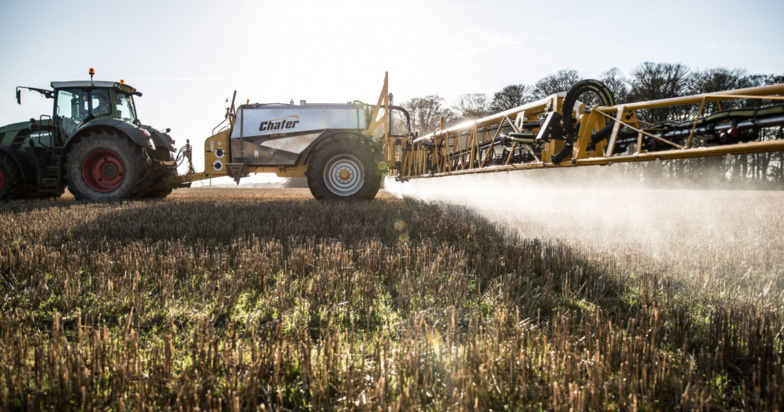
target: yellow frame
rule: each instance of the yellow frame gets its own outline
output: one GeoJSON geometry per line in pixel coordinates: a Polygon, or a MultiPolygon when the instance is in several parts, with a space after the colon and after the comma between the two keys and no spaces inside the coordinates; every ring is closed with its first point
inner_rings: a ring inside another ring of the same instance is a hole
{"type": "MultiPolygon", "coordinates": [[[[528,147],[536,161],[520,164],[510,164],[509,159],[504,165],[487,165],[487,160],[495,154],[496,148],[491,144],[484,148],[479,147],[482,143],[495,141],[502,127],[510,127],[519,134],[522,120],[532,121],[554,111],[561,114],[564,93],[555,94],[547,98],[477,120],[437,131],[409,142],[401,163],[398,176],[400,180],[463,174],[482,173],[527,169],[604,165],[615,163],[722,156],[726,155],[784,151],[784,140],[762,141],[707,147],[691,147],[698,120],[707,102],[718,102],[730,99],[757,99],[784,100],[784,97],[775,95],[784,93],[784,84],[773,85],[644,102],[622,104],[613,106],[595,107],[585,114],[584,105],[575,108],[576,120],[580,125],[571,156],[558,164],[552,163],[552,156],[564,147],[564,141],[552,140],[546,143],[539,159],[528,147]],[[637,119],[637,110],[677,106],[700,103],[700,109],[685,146],[651,134],[643,130],[637,119]],[[633,155],[618,155],[614,153],[617,138],[622,126],[638,131],[637,150],[633,155]],[[672,146],[672,150],[647,153],[641,148],[643,135],[653,138],[672,146]],[[592,134],[606,126],[608,118],[616,121],[609,137],[595,145],[596,150],[588,150],[592,134]]],[[[526,143],[515,142],[512,149],[525,148],[526,143]]],[[[540,130],[533,128],[531,135],[539,134],[540,130]]]]}

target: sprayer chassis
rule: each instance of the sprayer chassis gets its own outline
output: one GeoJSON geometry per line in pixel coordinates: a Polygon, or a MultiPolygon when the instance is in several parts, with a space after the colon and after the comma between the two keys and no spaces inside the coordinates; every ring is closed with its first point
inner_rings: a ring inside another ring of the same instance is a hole
{"type": "Polygon", "coordinates": [[[377,105],[370,105],[357,101],[341,104],[247,104],[234,108],[234,101],[227,111],[224,121],[213,130],[213,135],[205,141],[205,173],[195,173],[191,160],[191,146],[187,144],[185,152],[189,162],[189,173],[177,177],[175,184],[182,185],[194,181],[226,176],[233,178],[236,182],[252,173],[274,173],[281,177],[305,177],[312,193],[317,199],[336,200],[373,199],[379,189],[383,173],[386,169],[385,154],[376,136],[383,136],[382,141],[387,142],[390,134],[388,117],[391,110],[405,110],[390,106],[387,93],[387,76],[377,105]],[[376,133],[383,126],[383,133],[376,133]]]}

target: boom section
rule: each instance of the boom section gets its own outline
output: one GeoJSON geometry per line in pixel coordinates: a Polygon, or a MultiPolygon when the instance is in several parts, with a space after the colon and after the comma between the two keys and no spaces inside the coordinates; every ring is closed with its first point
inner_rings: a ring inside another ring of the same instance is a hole
{"type": "Polygon", "coordinates": [[[400,142],[396,166],[397,178],[404,181],[412,178],[555,167],[570,167],[628,162],[636,162],[784,151],[781,127],[784,123],[784,84],[764,86],[650,101],[616,104],[607,87],[595,80],[580,81],[566,93],[561,93],[502,112],[446,128],[441,128],[425,136],[400,142]]]}

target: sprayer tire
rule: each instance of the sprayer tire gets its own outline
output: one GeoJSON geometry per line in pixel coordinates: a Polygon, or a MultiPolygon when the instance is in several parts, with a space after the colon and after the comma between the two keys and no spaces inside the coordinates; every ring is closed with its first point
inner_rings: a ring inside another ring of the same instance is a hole
{"type": "Polygon", "coordinates": [[[21,173],[16,163],[9,157],[0,153],[0,200],[14,199],[19,197],[21,192],[21,173]]]}
{"type": "Polygon", "coordinates": [[[104,201],[111,201],[137,198],[147,186],[149,174],[149,166],[146,161],[142,149],[125,138],[111,131],[100,131],[87,135],[77,143],[67,156],[66,161],[66,177],[69,189],[77,199],[104,201]]]}
{"type": "Polygon", "coordinates": [[[380,188],[382,175],[381,171],[375,161],[372,150],[357,139],[347,138],[331,141],[318,148],[309,163],[306,175],[310,191],[317,200],[370,200],[374,198],[380,188]]]}

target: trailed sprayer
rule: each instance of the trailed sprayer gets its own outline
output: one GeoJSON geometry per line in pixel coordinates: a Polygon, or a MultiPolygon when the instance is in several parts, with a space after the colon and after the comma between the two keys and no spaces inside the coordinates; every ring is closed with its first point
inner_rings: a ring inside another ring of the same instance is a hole
{"type": "Polygon", "coordinates": [[[401,107],[390,105],[387,75],[376,106],[357,102],[342,104],[248,104],[227,109],[225,126],[206,141],[205,154],[207,171],[177,177],[178,183],[224,175],[239,179],[253,172],[273,172],[279,176],[306,177],[312,192],[317,199],[371,199],[377,192],[382,174],[394,175],[397,180],[526,169],[607,165],[613,163],[692,158],[784,151],[784,139],[778,139],[768,130],[784,125],[784,105],[774,103],[783,101],[784,84],[780,84],[653,101],[616,104],[612,92],[601,82],[594,80],[580,81],[567,91],[493,115],[445,128],[443,118],[441,128],[423,136],[411,131],[409,114],[401,107]],[[696,106],[700,107],[693,117],[679,121],[649,122],[645,119],[657,109],[696,106]],[[393,133],[392,123],[398,123],[399,134],[393,133]]]}

